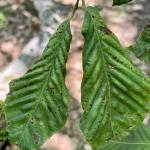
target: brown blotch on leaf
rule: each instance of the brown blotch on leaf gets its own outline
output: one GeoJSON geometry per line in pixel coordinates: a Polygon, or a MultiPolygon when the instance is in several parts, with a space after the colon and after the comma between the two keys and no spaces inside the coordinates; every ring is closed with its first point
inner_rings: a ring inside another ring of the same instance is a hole
{"type": "Polygon", "coordinates": [[[99,27],[99,30],[104,33],[106,34],[110,34],[108,35],[112,34],[111,30],[110,30],[106,27],[101,27],[103,26],[99,27]]]}
{"type": "Polygon", "coordinates": [[[33,134],[33,139],[36,145],[37,143],[37,146],[40,142],[40,136],[36,133],[33,134]]]}

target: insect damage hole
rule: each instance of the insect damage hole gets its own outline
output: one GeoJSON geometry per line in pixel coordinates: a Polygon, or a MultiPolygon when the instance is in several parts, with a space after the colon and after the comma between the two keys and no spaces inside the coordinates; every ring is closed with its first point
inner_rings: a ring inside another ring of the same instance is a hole
{"type": "Polygon", "coordinates": [[[33,135],[32,136],[35,144],[38,145],[40,144],[40,137],[38,133],[33,133],[33,135]]]}
{"type": "Polygon", "coordinates": [[[32,125],[36,122],[35,121],[33,117],[32,117],[30,121],[32,125]]]}

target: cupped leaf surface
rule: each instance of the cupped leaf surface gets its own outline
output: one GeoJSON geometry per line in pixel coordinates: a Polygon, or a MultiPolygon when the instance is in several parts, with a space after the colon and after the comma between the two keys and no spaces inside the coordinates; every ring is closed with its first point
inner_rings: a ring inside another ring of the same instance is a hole
{"type": "Polygon", "coordinates": [[[49,137],[55,132],[59,130],[64,125],[67,118],[67,114],[70,96],[69,97],[67,89],[65,85],[65,66],[68,55],[71,39],[70,22],[71,21],[67,20],[59,26],[57,30],[50,40],[40,59],[34,64],[24,76],[11,82],[10,85],[10,92],[7,96],[5,106],[6,120],[8,125],[7,129],[9,134],[10,141],[11,140],[17,144],[24,150],[29,150],[38,149],[41,144],[49,137]]]}
{"type": "Polygon", "coordinates": [[[84,43],[83,58],[83,70],[84,72],[82,84],[82,95],[81,99],[84,112],[81,120],[80,127],[84,134],[87,141],[90,142],[93,147],[98,147],[106,142],[110,140],[117,139],[122,139],[122,137],[127,136],[131,130],[132,130],[141,123],[149,110],[150,86],[150,79],[144,75],[141,71],[134,66],[125,50],[121,45],[118,40],[115,36],[106,26],[104,21],[97,10],[97,9],[91,7],[86,8],[86,9],[82,32],[84,37],[85,45],[84,43]]]}

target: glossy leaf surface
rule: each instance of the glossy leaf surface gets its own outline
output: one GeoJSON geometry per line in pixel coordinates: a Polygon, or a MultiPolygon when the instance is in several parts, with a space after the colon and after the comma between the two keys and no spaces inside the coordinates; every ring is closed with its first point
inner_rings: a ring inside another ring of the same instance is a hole
{"type": "Polygon", "coordinates": [[[141,60],[149,65],[150,65],[150,24],[149,24],[145,26],[143,31],[138,38],[134,45],[129,48],[135,53],[136,57],[137,57],[141,60]]]}

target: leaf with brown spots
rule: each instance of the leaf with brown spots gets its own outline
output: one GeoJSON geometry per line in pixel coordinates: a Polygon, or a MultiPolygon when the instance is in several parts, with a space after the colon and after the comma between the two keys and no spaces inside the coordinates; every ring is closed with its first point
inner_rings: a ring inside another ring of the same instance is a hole
{"type": "Polygon", "coordinates": [[[70,46],[71,39],[72,37],[70,29],[70,20],[67,20],[59,26],[57,30],[51,38],[41,57],[36,63],[32,65],[28,72],[22,77],[10,82],[10,92],[7,96],[5,104],[6,120],[8,125],[7,129],[9,133],[10,140],[19,145],[22,150],[29,150],[38,149],[45,141],[48,138],[63,127],[66,121],[68,114],[68,109],[70,98],[68,91],[65,84],[65,77],[64,72],[70,46]]]}
{"type": "Polygon", "coordinates": [[[85,8],[86,9],[82,31],[84,38],[83,63],[83,69],[84,73],[82,82],[81,97],[82,105],[84,112],[81,119],[80,127],[84,134],[86,139],[95,149],[106,143],[111,140],[116,140],[121,139],[129,134],[133,130],[142,123],[149,110],[150,88],[150,79],[143,74],[139,69],[134,66],[128,55],[125,50],[121,45],[115,35],[108,30],[104,20],[96,9],[92,7],[85,8]]]}

